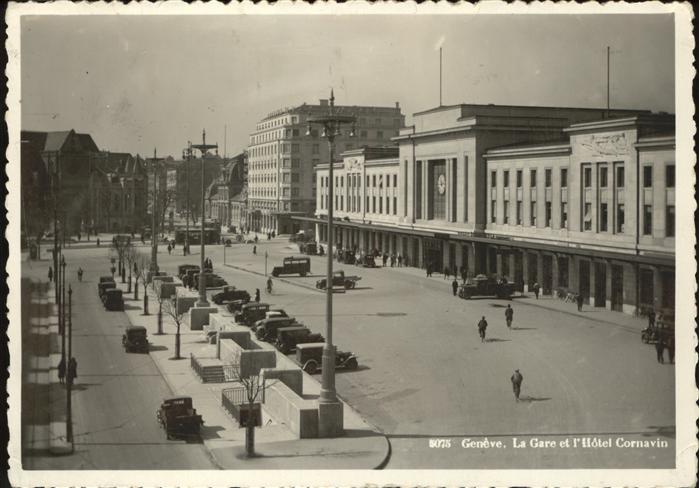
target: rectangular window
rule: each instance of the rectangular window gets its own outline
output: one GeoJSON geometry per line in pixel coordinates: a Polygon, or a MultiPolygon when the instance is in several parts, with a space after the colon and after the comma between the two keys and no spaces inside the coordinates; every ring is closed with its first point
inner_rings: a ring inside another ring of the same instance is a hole
{"type": "Polygon", "coordinates": [[[608,230],[608,207],[607,203],[601,203],[600,208],[600,232],[607,232],[608,230]]]}
{"type": "Polygon", "coordinates": [[[616,233],[624,233],[625,225],[625,204],[617,204],[616,228],[616,233]]]}
{"type": "Polygon", "coordinates": [[[393,215],[397,215],[397,197],[393,197],[393,215]]]}
{"type": "Polygon", "coordinates": [[[391,180],[390,175],[386,175],[386,187],[389,188],[390,188],[391,184],[391,180]]]}
{"type": "Polygon", "coordinates": [[[370,185],[370,177],[368,174],[366,177],[366,186],[369,187],[370,185]]]}
{"type": "Polygon", "coordinates": [[[561,175],[561,188],[567,188],[568,184],[568,180],[567,175],[568,177],[568,172],[567,168],[563,168],[562,167],[560,177],[561,175]]]}
{"type": "Polygon", "coordinates": [[[366,139],[368,136],[367,130],[361,130],[360,133],[360,137],[366,139]]]}
{"type": "Polygon", "coordinates": [[[532,188],[536,188],[537,186],[537,172],[535,169],[531,169],[533,170],[530,170],[530,187],[532,188]]]}
{"type": "Polygon", "coordinates": [[[290,159],[288,158],[283,158],[282,163],[282,167],[286,168],[290,167],[290,159]]]}
{"type": "Polygon", "coordinates": [[[668,205],[666,208],[666,237],[675,237],[675,205],[668,205]]]}
{"type": "Polygon", "coordinates": [[[648,165],[643,167],[643,188],[651,188],[652,186],[652,166],[648,165]]]}
{"type": "Polygon", "coordinates": [[[291,167],[294,168],[299,168],[300,166],[300,160],[297,158],[293,158],[292,161],[291,167]]]}
{"type": "Polygon", "coordinates": [[[516,225],[522,225],[522,202],[517,200],[516,205],[516,225]]]}
{"type": "Polygon", "coordinates": [[[383,213],[383,198],[379,198],[379,214],[383,213]]]}
{"type": "Polygon", "coordinates": [[[299,135],[299,129],[293,129],[292,135],[294,136],[292,137],[298,137],[299,135]]]}
{"type": "Polygon", "coordinates": [[[383,139],[384,135],[383,131],[377,131],[377,139],[383,139]]]}
{"type": "Polygon", "coordinates": [[[395,173],[393,176],[393,187],[396,188],[397,188],[397,176],[395,173]]]}
{"type": "Polygon", "coordinates": [[[561,205],[560,226],[563,229],[567,229],[567,202],[562,202],[561,205]]]}
{"type": "Polygon", "coordinates": [[[504,183],[503,184],[504,187],[507,188],[509,187],[509,171],[504,171],[503,174],[504,183]]]}
{"type": "Polygon", "coordinates": [[[552,184],[552,170],[550,169],[545,169],[545,186],[546,188],[550,188],[552,184]]]}
{"type": "Polygon", "coordinates": [[[583,182],[584,188],[590,188],[591,186],[592,174],[592,170],[590,166],[584,168],[583,175],[583,182]]]}
{"type": "Polygon", "coordinates": [[[496,171],[491,171],[490,184],[490,186],[494,188],[497,184],[497,180],[496,175],[497,175],[496,171]]]}
{"type": "Polygon", "coordinates": [[[297,173],[292,173],[291,178],[292,183],[298,183],[299,181],[299,176],[301,176],[297,173]]]}
{"type": "Polygon", "coordinates": [[[545,227],[551,227],[552,219],[552,202],[548,201],[546,202],[545,203],[545,227]]]}
{"type": "Polygon", "coordinates": [[[365,211],[368,212],[369,210],[369,196],[366,196],[365,211]]]}
{"type": "Polygon", "coordinates": [[[376,196],[372,196],[372,213],[376,213],[376,196]]]}
{"type": "Polygon", "coordinates": [[[282,183],[288,183],[289,181],[289,173],[283,173],[282,176],[282,183]]]}
{"type": "Polygon", "coordinates": [[[319,144],[313,144],[312,147],[312,154],[319,154],[319,144]]]}
{"type": "Polygon", "coordinates": [[[652,235],[652,205],[643,205],[643,235],[652,235]]]}
{"type": "Polygon", "coordinates": [[[674,188],[675,186],[675,165],[667,165],[665,169],[665,183],[667,188],[674,188]]]}
{"type": "Polygon", "coordinates": [[[507,225],[509,224],[509,208],[510,206],[509,201],[505,200],[504,203],[504,224],[507,225]]]}
{"type": "Polygon", "coordinates": [[[592,230],[592,203],[586,203],[584,204],[583,227],[583,231],[588,231],[592,230]]]}
{"type": "Polygon", "coordinates": [[[294,197],[298,197],[299,195],[299,188],[292,188],[291,191],[291,196],[294,197]]]}
{"type": "Polygon", "coordinates": [[[491,223],[495,224],[496,222],[496,200],[492,199],[494,200],[491,200],[491,223]]]}
{"type": "Polygon", "coordinates": [[[292,144],[291,147],[291,152],[294,153],[298,153],[300,149],[300,148],[299,144],[292,144]]]}
{"type": "Polygon", "coordinates": [[[517,188],[521,188],[522,186],[522,170],[517,170],[516,175],[516,184],[517,188]]]}
{"type": "Polygon", "coordinates": [[[372,175],[372,186],[375,187],[376,187],[376,175],[374,175],[376,174],[372,175]]]}
{"type": "Polygon", "coordinates": [[[537,224],[537,202],[533,201],[530,204],[530,226],[534,226],[534,228],[537,224]]]}
{"type": "Polygon", "coordinates": [[[619,165],[615,167],[616,172],[615,179],[615,184],[617,188],[624,188],[625,184],[625,174],[624,167],[623,165],[619,165]]]}
{"type": "Polygon", "coordinates": [[[600,181],[599,186],[602,188],[607,188],[608,184],[608,168],[606,167],[601,167],[600,170],[600,181]]]}

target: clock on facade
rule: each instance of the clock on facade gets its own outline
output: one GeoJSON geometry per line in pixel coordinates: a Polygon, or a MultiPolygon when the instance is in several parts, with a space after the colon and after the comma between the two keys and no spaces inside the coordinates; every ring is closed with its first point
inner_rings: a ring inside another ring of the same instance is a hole
{"type": "Polygon", "coordinates": [[[446,179],[444,174],[440,174],[438,178],[437,184],[438,188],[439,194],[444,194],[446,187],[446,179]]]}

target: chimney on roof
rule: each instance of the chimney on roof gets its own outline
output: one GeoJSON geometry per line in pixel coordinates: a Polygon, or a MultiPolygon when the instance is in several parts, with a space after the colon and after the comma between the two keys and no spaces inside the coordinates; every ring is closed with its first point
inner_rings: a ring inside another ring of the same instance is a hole
{"type": "Polygon", "coordinates": [[[328,100],[326,99],[320,99],[319,102],[320,106],[327,106],[328,104],[328,100]]]}

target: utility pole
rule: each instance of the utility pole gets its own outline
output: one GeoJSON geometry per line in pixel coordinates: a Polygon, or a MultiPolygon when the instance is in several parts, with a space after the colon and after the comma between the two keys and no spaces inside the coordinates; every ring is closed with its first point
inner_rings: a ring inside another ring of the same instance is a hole
{"type": "MultiPolygon", "coordinates": [[[[73,437],[72,412],[72,389],[73,377],[70,372],[67,376],[68,380],[66,383],[67,390],[66,405],[66,436],[67,440],[71,445],[71,452],[74,448],[73,437]]],[[[68,295],[69,293],[68,322],[68,357],[69,359],[68,364],[70,364],[72,359],[72,287],[69,286],[68,295]]]]}
{"type": "Polygon", "coordinates": [[[206,296],[206,284],[205,261],[205,221],[204,214],[205,192],[205,157],[208,153],[209,148],[218,150],[218,145],[206,144],[205,139],[205,130],[202,131],[202,144],[194,145],[190,146],[194,149],[198,149],[201,153],[201,192],[200,227],[201,231],[200,242],[201,248],[199,282],[199,299],[195,306],[201,307],[205,307],[209,306],[206,296]]]}
{"type": "Polygon", "coordinates": [[[157,150],[154,148],[154,155],[151,160],[153,171],[153,186],[152,191],[153,195],[152,212],[152,236],[151,265],[150,264],[151,277],[160,270],[157,263],[158,240],[157,233],[158,228],[157,225],[157,212],[158,208],[157,203],[157,188],[156,186],[158,174],[157,167],[158,162],[164,158],[157,158],[157,150]]]}
{"type": "Polygon", "coordinates": [[[610,106],[610,46],[607,46],[607,118],[609,118],[610,106]]]}

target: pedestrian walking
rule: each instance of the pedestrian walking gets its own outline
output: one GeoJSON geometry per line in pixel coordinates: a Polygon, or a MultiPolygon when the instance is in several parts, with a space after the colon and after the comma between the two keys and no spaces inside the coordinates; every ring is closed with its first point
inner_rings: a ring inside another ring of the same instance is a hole
{"type": "Polygon", "coordinates": [[[77,377],[77,362],[75,358],[71,357],[68,363],[67,375],[66,380],[71,384],[75,383],[74,382],[77,377]]]}
{"type": "Polygon", "coordinates": [[[513,317],[513,310],[510,305],[511,304],[508,304],[506,309],[505,310],[505,316],[508,329],[512,329],[511,328],[513,317]]]}
{"type": "Polygon", "coordinates": [[[81,240],[81,234],[79,233],[78,232],[77,236],[79,243],[81,240]]]}
{"type": "Polygon", "coordinates": [[[253,248],[253,254],[255,255],[257,254],[256,250],[257,251],[256,245],[254,245],[253,248]]]}
{"type": "Polygon", "coordinates": [[[58,365],[57,369],[59,381],[60,385],[64,383],[64,381],[66,373],[66,369],[65,358],[62,357],[58,365]]]}
{"type": "Polygon", "coordinates": [[[257,288],[255,294],[254,301],[258,303],[260,302],[260,292],[259,288],[257,288]]]}
{"type": "Polygon", "coordinates": [[[578,311],[582,311],[583,301],[584,301],[582,296],[581,294],[577,294],[576,297],[576,302],[578,311]]]}
{"type": "Polygon", "coordinates": [[[100,240],[99,236],[96,240],[96,243],[99,248],[100,245],[100,240]]]}
{"type": "Polygon", "coordinates": [[[275,230],[272,230],[271,236],[273,237],[271,238],[275,238],[276,237],[276,233],[275,230]]]}
{"type": "Polygon", "coordinates": [[[479,335],[481,339],[481,342],[485,342],[486,331],[488,324],[484,316],[483,315],[480,321],[479,320],[478,327],[479,335]]]}
{"type": "Polygon", "coordinates": [[[664,364],[664,351],[665,347],[664,338],[660,335],[655,345],[657,360],[659,363],[664,364]]]}
{"type": "Polygon", "coordinates": [[[382,263],[384,267],[386,267],[388,259],[388,255],[385,253],[383,253],[382,258],[382,263]]]}
{"type": "Polygon", "coordinates": [[[448,267],[444,267],[443,274],[443,279],[447,279],[449,275],[449,271],[448,267]]]}
{"type": "Polygon", "coordinates": [[[53,270],[51,266],[50,265],[48,272],[48,278],[49,282],[52,282],[53,280],[53,270]]]}
{"type": "Polygon", "coordinates": [[[666,341],[666,346],[668,350],[668,355],[670,363],[674,364],[675,344],[674,334],[669,334],[666,341]]]}
{"type": "Polygon", "coordinates": [[[403,259],[401,254],[399,253],[397,256],[398,267],[402,267],[403,259]]]}
{"type": "Polygon", "coordinates": [[[168,242],[167,250],[169,255],[171,255],[172,248],[170,244],[168,242]]]}
{"type": "Polygon", "coordinates": [[[457,296],[458,286],[458,282],[455,277],[452,283],[453,296],[457,296]]]}
{"type": "Polygon", "coordinates": [[[391,254],[390,259],[390,266],[393,267],[394,267],[396,259],[396,258],[395,254],[391,254]]]}
{"type": "Polygon", "coordinates": [[[113,264],[110,269],[112,277],[113,279],[116,271],[116,269],[114,265],[113,264]]]}
{"type": "Polygon", "coordinates": [[[655,327],[655,323],[656,315],[654,309],[651,308],[649,312],[648,313],[648,325],[649,329],[653,329],[655,327]]]}
{"type": "Polygon", "coordinates": [[[535,282],[533,286],[533,290],[535,295],[535,297],[538,301],[540,288],[538,282],[535,282]]]}
{"type": "Polygon", "coordinates": [[[518,403],[520,399],[521,385],[523,381],[523,376],[517,368],[511,377],[511,381],[515,398],[518,403]]]}
{"type": "Polygon", "coordinates": [[[256,243],[257,243],[259,239],[258,238],[257,234],[255,234],[254,241],[256,243]]]}
{"type": "Polygon", "coordinates": [[[431,269],[429,263],[426,267],[426,277],[430,277],[431,275],[431,269]]]}
{"type": "Polygon", "coordinates": [[[78,279],[81,283],[83,275],[83,270],[80,266],[77,271],[78,279]]]}

